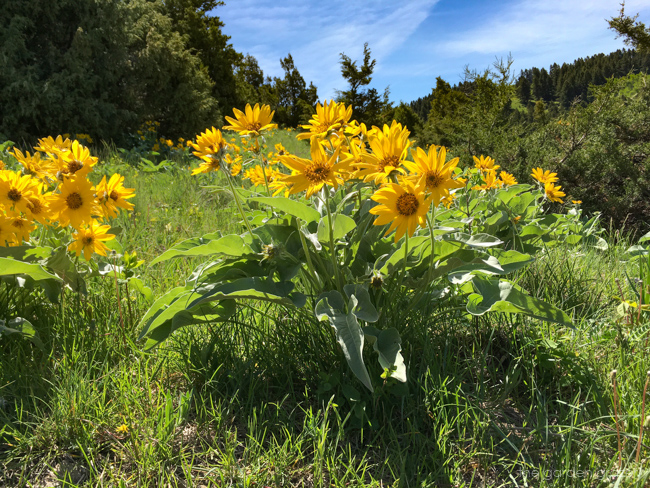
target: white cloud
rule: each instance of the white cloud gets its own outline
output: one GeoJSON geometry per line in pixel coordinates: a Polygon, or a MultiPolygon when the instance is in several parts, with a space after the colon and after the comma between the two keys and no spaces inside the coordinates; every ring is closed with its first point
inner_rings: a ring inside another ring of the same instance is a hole
{"type": "Polygon", "coordinates": [[[336,89],[346,88],[340,73],[340,54],[344,53],[354,60],[362,57],[364,43],[368,41],[373,58],[377,60],[376,74],[380,69],[384,58],[403,45],[424,20],[437,0],[414,0],[399,2],[392,0],[377,0],[371,3],[359,0],[335,0],[328,2],[321,2],[298,0],[286,0],[280,6],[273,0],[233,0],[215,12],[226,24],[225,32],[232,36],[233,45],[237,50],[248,52],[257,58],[265,75],[282,76],[279,60],[290,52],[300,72],[307,81],[313,81],[317,87],[321,99],[334,97],[336,89]]]}

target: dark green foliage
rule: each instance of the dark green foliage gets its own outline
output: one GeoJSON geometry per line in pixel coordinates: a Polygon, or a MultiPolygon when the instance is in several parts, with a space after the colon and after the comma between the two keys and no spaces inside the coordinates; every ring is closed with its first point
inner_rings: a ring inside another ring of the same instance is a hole
{"type": "Polygon", "coordinates": [[[193,132],[218,119],[217,105],[209,95],[213,84],[198,58],[188,50],[183,37],[173,30],[172,20],[164,14],[164,4],[159,1],[133,0],[126,2],[116,2],[108,0],[7,0],[0,12],[0,103],[1,119],[0,132],[14,140],[27,139],[65,132],[85,132],[96,138],[118,140],[127,130],[135,128],[146,119],[159,120],[164,133],[171,137],[193,132]]]}
{"type": "Polygon", "coordinates": [[[337,101],[352,106],[354,119],[367,125],[379,125],[390,122],[388,115],[392,108],[389,99],[389,91],[387,87],[382,97],[376,88],[360,88],[370,84],[376,63],[376,59],[371,59],[371,50],[365,42],[363,64],[357,68],[357,61],[352,61],[350,57],[341,52],[341,67],[342,75],[349,84],[348,90],[338,92],[337,101]]]}
{"type": "Polygon", "coordinates": [[[273,89],[277,98],[277,104],[271,107],[277,110],[274,119],[278,124],[290,127],[296,127],[301,123],[306,123],[313,112],[316,103],[318,99],[317,93],[317,89],[311,82],[308,87],[305,81],[295,66],[292,56],[289,53],[280,63],[285,73],[284,79],[274,78],[273,89]]]}
{"type": "Polygon", "coordinates": [[[522,105],[526,106],[531,99],[531,85],[527,78],[522,74],[519,78],[516,85],[516,92],[522,105]]]}
{"type": "Polygon", "coordinates": [[[223,24],[219,18],[209,13],[224,2],[213,0],[164,0],[166,12],[172,20],[174,30],[184,36],[187,48],[199,57],[209,76],[214,83],[212,89],[212,96],[218,101],[223,113],[231,113],[233,108],[240,105],[248,100],[238,97],[237,93],[234,66],[242,59],[242,55],[235,50],[232,45],[228,43],[229,37],[222,33],[223,24]]]}
{"type": "Polygon", "coordinates": [[[608,21],[610,28],[618,33],[618,37],[624,37],[624,42],[639,51],[647,53],[650,52],[650,29],[646,27],[644,23],[637,21],[638,14],[633,17],[626,16],[623,3],[618,17],[613,18],[608,21]]]}

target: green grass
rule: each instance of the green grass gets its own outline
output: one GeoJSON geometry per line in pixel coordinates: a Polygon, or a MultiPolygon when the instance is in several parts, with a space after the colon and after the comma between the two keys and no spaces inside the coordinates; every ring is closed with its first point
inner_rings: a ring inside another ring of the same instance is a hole
{"type": "MultiPolygon", "coordinates": [[[[148,307],[142,298],[122,287],[118,309],[114,280],[107,277],[93,279],[88,296],[67,292],[61,305],[53,305],[30,293],[11,298],[0,287],[0,311],[10,301],[18,303],[35,325],[44,344],[43,351],[22,339],[6,336],[0,342],[0,486],[131,487],[271,486],[404,487],[532,486],[536,487],[597,486],[646,486],[650,473],[645,446],[639,463],[634,463],[644,381],[650,366],[646,334],[615,321],[619,280],[631,299],[624,272],[639,276],[635,267],[620,264],[625,243],[619,242],[605,252],[584,248],[547,248],[533,265],[514,279],[532,294],[562,308],[574,318],[575,329],[504,315],[470,319],[453,308],[405,313],[408,298],[388,290],[381,324],[399,328],[409,373],[407,385],[384,383],[371,394],[353,377],[329,327],[314,321],[308,310],[298,313],[280,307],[242,306],[230,322],[178,330],[163,346],[148,353],[136,341],[138,319],[148,307]],[[617,369],[624,475],[617,475],[618,458],[610,372],[617,369]],[[117,431],[124,423],[129,433],[117,431]]],[[[136,187],[135,212],[114,222],[124,248],[148,262],[179,240],[219,230],[225,233],[241,231],[232,200],[203,188],[211,177],[193,177],[181,170],[147,174],[123,167],[127,185],[136,187]]],[[[200,261],[179,259],[137,269],[156,295],[182,283],[200,261]]],[[[372,378],[382,373],[370,346],[365,352],[372,378]]],[[[279,130],[275,137],[293,152],[295,140],[279,130]]]]}

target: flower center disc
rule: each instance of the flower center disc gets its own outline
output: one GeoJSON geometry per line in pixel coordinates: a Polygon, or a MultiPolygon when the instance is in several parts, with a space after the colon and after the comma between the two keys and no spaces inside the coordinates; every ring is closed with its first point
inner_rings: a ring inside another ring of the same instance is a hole
{"type": "Polygon", "coordinates": [[[93,237],[89,236],[87,236],[82,238],[82,242],[84,246],[88,246],[92,245],[93,241],[93,237]]]}
{"type": "Polygon", "coordinates": [[[258,122],[252,122],[248,124],[247,125],[247,130],[257,132],[261,128],[261,124],[258,122]]]}
{"type": "Polygon", "coordinates": [[[22,197],[22,195],[20,191],[14,188],[13,188],[11,189],[10,189],[7,195],[10,200],[14,202],[15,202],[19,201],[22,197]]]}
{"type": "Polygon", "coordinates": [[[83,205],[83,201],[82,198],[77,192],[69,194],[66,198],[66,203],[69,208],[73,210],[77,210],[79,208],[83,205]]]}
{"type": "Polygon", "coordinates": [[[305,175],[308,180],[313,183],[318,183],[326,180],[328,176],[330,171],[329,166],[321,163],[317,163],[312,165],[305,169],[305,175]]]}
{"type": "Polygon", "coordinates": [[[382,172],[386,170],[384,169],[388,166],[396,168],[397,167],[399,162],[399,158],[397,156],[391,155],[392,156],[388,156],[379,162],[379,166],[382,172]]]}
{"type": "Polygon", "coordinates": [[[414,214],[417,210],[419,206],[419,203],[416,196],[411,193],[406,193],[398,197],[396,206],[399,214],[403,216],[410,216],[414,214]]]}
{"type": "Polygon", "coordinates": [[[68,173],[73,174],[82,169],[83,165],[84,164],[77,160],[73,160],[68,163],[67,167],[68,173]]]}
{"type": "Polygon", "coordinates": [[[110,192],[109,198],[112,199],[113,201],[117,201],[119,198],[119,194],[114,190],[110,192]]]}
{"type": "Polygon", "coordinates": [[[427,172],[426,177],[426,187],[430,189],[436,188],[443,183],[445,179],[440,173],[436,172],[427,172]]]}

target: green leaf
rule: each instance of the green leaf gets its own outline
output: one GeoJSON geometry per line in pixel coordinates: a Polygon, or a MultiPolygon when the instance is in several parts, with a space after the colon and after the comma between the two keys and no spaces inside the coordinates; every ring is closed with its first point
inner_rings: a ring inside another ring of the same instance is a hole
{"type": "Polygon", "coordinates": [[[401,354],[401,338],[397,329],[391,328],[380,331],[374,327],[364,327],[363,331],[365,335],[371,339],[373,344],[373,348],[378,354],[378,359],[382,368],[390,372],[389,376],[403,383],[407,381],[406,372],[406,368],[403,356],[401,354]]]}
{"type": "Polygon", "coordinates": [[[215,305],[205,305],[192,308],[188,304],[195,295],[191,287],[178,287],[171,290],[154,302],[140,322],[143,327],[139,339],[148,338],[144,349],[150,349],[168,338],[171,333],[183,326],[200,323],[222,321],[231,316],[235,311],[235,302],[231,300],[224,300],[215,305]]]}
{"type": "MultiPolygon", "coordinates": [[[[315,308],[315,314],[318,320],[328,320],[331,326],[335,329],[337,341],[341,346],[348,365],[357,378],[371,391],[373,391],[372,383],[363,360],[362,354],[364,342],[364,335],[362,330],[358,323],[356,316],[352,313],[345,314],[341,310],[333,308],[329,303],[328,298],[323,298],[317,304],[315,308]]],[[[348,308],[353,311],[358,303],[355,297],[351,296],[349,301],[348,308]]]]}
{"type": "Polygon", "coordinates": [[[153,260],[150,264],[150,266],[163,261],[178,257],[212,256],[212,255],[223,254],[231,256],[242,256],[246,254],[254,254],[254,252],[241,236],[233,234],[213,240],[206,236],[198,238],[188,239],[174,246],[153,260]]]}
{"type": "Polygon", "coordinates": [[[462,243],[471,247],[484,248],[497,246],[503,244],[503,241],[491,235],[482,233],[480,234],[471,235],[459,232],[458,233],[450,234],[443,237],[444,239],[462,243]]]}
{"type": "Polygon", "coordinates": [[[513,250],[506,251],[499,249],[495,249],[490,252],[497,258],[500,265],[503,270],[503,274],[508,274],[525,267],[535,261],[534,257],[528,254],[526,254],[513,250]]]}
{"type": "Polygon", "coordinates": [[[261,203],[271,206],[273,208],[294,216],[299,219],[307,223],[319,220],[320,214],[317,210],[301,202],[291,199],[283,197],[253,197],[246,200],[261,203]]]}
{"type": "Polygon", "coordinates": [[[29,245],[19,245],[21,246],[0,247],[0,257],[10,257],[22,261],[34,261],[47,258],[52,254],[53,249],[50,247],[36,247],[29,245]]]}
{"type": "Polygon", "coordinates": [[[44,352],[44,346],[37,332],[29,321],[23,318],[17,317],[18,318],[11,319],[6,326],[4,321],[0,319],[0,336],[5,335],[19,335],[31,341],[39,349],[44,352]]]}
{"type": "Polygon", "coordinates": [[[373,323],[379,319],[379,314],[371,301],[370,296],[367,290],[363,285],[357,284],[348,284],[344,286],[344,291],[349,298],[354,296],[357,301],[357,306],[351,311],[357,318],[366,322],[373,323]]]}
{"type": "MultiPolygon", "coordinates": [[[[356,227],[356,223],[352,218],[342,214],[338,214],[334,216],[333,235],[333,240],[335,241],[342,238],[356,227]]],[[[329,244],[329,221],[327,216],[321,219],[318,224],[317,236],[321,243],[329,244]]]]}
{"type": "Polygon", "coordinates": [[[36,281],[48,280],[63,281],[55,275],[50,273],[42,266],[38,264],[24,262],[8,258],[0,257],[0,276],[19,275],[24,275],[36,281]]]}
{"type": "Polygon", "coordinates": [[[260,300],[290,306],[295,306],[302,301],[302,296],[298,293],[291,293],[294,287],[294,283],[285,281],[279,282],[264,278],[254,277],[250,278],[242,278],[224,283],[209,284],[198,288],[193,291],[193,299],[188,303],[188,308],[192,308],[201,304],[216,300],[231,299],[247,299],[260,300]]]}
{"type": "Polygon", "coordinates": [[[153,293],[150,287],[146,286],[142,280],[138,278],[133,277],[128,279],[128,284],[129,286],[140,293],[145,299],[149,303],[153,303],[154,299],[153,293]]]}
{"type": "Polygon", "coordinates": [[[499,312],[523,314],[539,319],[573,327],[571,320],[565,312],[539,299],[527,295],[513,283],[505,280],[498,280],[480,276],[476,276],[471,280],[477,292],[468,296],[467,311],[473,315],[482,315],[488,312],[499,312]]]}

